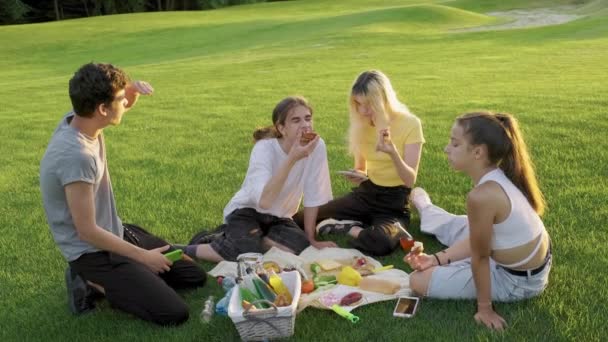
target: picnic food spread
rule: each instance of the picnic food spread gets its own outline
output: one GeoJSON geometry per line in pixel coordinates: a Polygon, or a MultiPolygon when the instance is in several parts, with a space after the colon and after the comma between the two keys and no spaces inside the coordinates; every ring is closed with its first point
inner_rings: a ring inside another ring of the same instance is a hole
{"type": "MultiPolygon", "coordinates": [[[[363,290],[368,291],[386,294],[395,294],[401,287],[400,283],[390,280],[375,278],[369,278],[368,276],[382,272],[393,268],[393,265],[389,265],[375,268],[372,264],[368,262],[367,257],[353,257],[352,260],[319,260],[310,264],[309,268],[313,275],[312,279],[315,291],[320,288],[324,288],[331,285],[338,284],[354,287],[358,287],[363,290]]],[[[302,291],[302,293],[309,293],[314,291],[306,292],[302,291]]]]}
{"type": "Polygon", "coordinates": [[[403,278],[404,271],[393,269],[393,265],[383,265],[376,260],[359,253],[336,250],[323,253],[316,250],[307,255],[303,252],[302,257],[289,257],[282,252],[266,255],[251,253],[238,258],[234,270],[238,271],[236,278],[224,267],[224,273],[216,273],[216,277],[226,276],[220,283],[227,294],[218,304],[216,308],[229,315],[242,337],[253,338],[258,335],[265,337],[283,337],[292,335],[296,313],[309,306],[330,310],[353,323],[358,322],[360,318],[350,312],[363,305],[394,298],[402,291],[408,292],[407,278],[403,278]],[[263,328],[261,332],[254,332],[252,325],[260,321],[266,321],[279,329],[263,328]],[[233,287],[227,286],[232,283],[233,287]]]}

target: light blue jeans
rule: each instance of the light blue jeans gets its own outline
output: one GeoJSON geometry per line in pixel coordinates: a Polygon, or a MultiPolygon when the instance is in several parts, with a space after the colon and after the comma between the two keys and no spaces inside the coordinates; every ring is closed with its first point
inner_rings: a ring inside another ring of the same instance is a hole
{"type": "MultiPolygon", "coordinates": [[[[539,295],[547,286],[553,257],[549,254],[547,262],[543,270],[535,275],[520,276],[511,274],[490,259],[491,294],[493,301],[515,301],[533,297],[539,295]]],[[[433,298],[450,299],[475,299],[477,295],[472,272],[470,258],[447,265],[435,267],[431,276],[426,295],[433,298]]],[[[432,204],[422,209],[420,213],[421,219],[421,231],[435,235],[439,241],[445,245],[450,246],[457,241],[468,238],[469,231],[467,215],[454,215],[432,204]]]]}
{"type": "MultiPolygon", "coordinates": [[[[500,301],[504,302],[521,300],[533,297],[538,295],[546,288],[553,258],[549,256],[547,263],[542,271],[533,276],[521,276],[510,274],[503,268],[498,266],[494,261],[490,259],[491,295],[493,301],[500,301]]],[[[427,297],[446,299],[473,299],[477,298],[476,288],[474,282],[470,259],[456,262],[449,265],[441,266],[436,267],[432,273],[427,292],[427,297]]]]}

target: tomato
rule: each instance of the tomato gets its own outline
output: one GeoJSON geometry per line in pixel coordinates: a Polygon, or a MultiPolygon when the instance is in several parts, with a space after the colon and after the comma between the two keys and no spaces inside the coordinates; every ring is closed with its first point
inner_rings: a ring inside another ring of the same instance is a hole
{"type": "Polygon", "coordinates": [[[302,282],[301,291],[303,293],[309,293],[313,291],[314,291],[314,281],[312,280],[306,280],[302,282]]]}

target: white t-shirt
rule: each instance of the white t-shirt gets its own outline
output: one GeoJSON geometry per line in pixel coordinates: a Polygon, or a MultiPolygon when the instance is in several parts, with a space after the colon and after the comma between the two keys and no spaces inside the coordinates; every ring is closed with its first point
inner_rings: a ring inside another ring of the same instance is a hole
{"type": "Polygon", "coordinates": [[[271,208],[264,210],[259,207],[259,201],[265,186],[276,173],[287,158],[287,154],[283,151],[277,138],[259,140],[253,147],[246,176],[241,188],[230,201],[224,210],[224,219],[236,209],[245,208],[252,208],[261,213],[265,213],[280,217],[290,218],[297,213],[302,197],[304,207],[316,207],[328,203],[332,198],[332,193],[329,172],[326,148],[324,141],[320,139],[316,147],[310,155],[296,162],[290,171],[281,191],[271,208]]]}

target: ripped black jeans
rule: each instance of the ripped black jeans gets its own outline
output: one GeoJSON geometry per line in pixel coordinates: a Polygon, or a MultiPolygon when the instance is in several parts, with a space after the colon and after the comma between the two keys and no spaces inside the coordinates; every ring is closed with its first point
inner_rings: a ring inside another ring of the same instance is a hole
{"type": "Polygon", "coordinates": [[[310,244],[305,234],[291,218],[282,218],[267,214],[260,213],[252,208],[242,208],[235,210],[226,217],[226,223],[223,229],[224,234],[211,242],[211,247],[224,259],[230,261],[235,261],[239,254],[250,252],[259,253],[264,253],[266,250],[262,241],[265,237],[290,249],[296,254],[300,254],[310,244]]]}
{"type": "MultiPolygon", "coordinates": [[[[385,187],[377,185],[368,180],[363,182],[350,193],[340,198],[335,199],[320,207],[317,218],[317,222],[329,218],[340,220],[354,220],[363,222],[363,229],[357,237],[350,242],[352,246],[367,254],[381,256],[389,254],[398,247],[400,238],[406,235],[402,230],[409,228],[410,214],[407,202],[411,189],[405,186],[385,187]]],[[[304,227],[303,220],[303,212],[301,211],[293,218],[300,227],[304,227]]]]}

